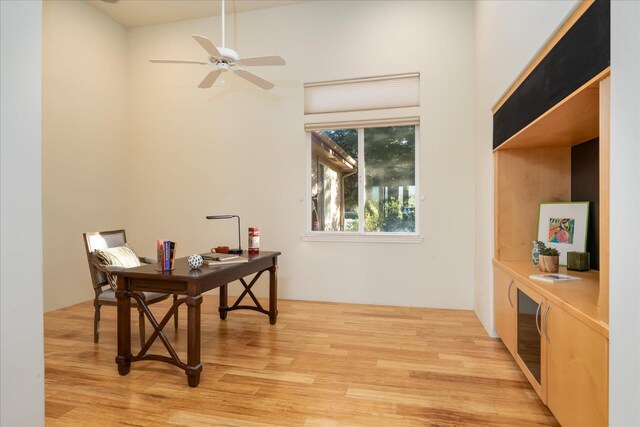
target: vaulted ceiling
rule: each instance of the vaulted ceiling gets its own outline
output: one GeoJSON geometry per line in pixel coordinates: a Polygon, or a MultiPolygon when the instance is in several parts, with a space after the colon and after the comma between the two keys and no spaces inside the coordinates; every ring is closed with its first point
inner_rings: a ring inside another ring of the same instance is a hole
{"type": "MultiPolygon", "coordinates": [[[[122,0],[116,1],[88,0],[86,1],[125,27],[131,27],[156,24],[221,15],[221,0],[122,0]]],[[[226,13],[237,13],[254,10],[284,6],[311,0],[227,0],[226,5],[226,13]]]]}

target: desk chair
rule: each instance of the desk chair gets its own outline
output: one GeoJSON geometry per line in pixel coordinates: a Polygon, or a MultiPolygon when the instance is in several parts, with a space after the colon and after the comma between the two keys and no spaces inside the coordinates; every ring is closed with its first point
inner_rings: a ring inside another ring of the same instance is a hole
{"type": "MultiPolygon", "coordinates": [[[[94,343],[98,343],[99,337],[100,310],[102,305],[117,306],[117,299],[115,295],[115,283],[110,273],[124,268],[120,266],[107,265],[97,256],[95,251],[125,246],[127,242],[125,230],[113,230],[115,231],[92,232],[83,233],[86,253],[95,296],[94,301],[94,343]]],[[[151,292],[141,292],[142,296],[145,299],[147,306],[167,299],[170,294],[151,292]]],[[[139,315],[139,328],[141,347],[145,342],[145,333],[144,312],[136,303],[135,299],[131,298],[131,306],[137,308],[139,315]]],[[[141,263],[149,264],[157,262],[153,259],[138,257],[141,263]]],[[[176,330],[178,327],[178,311],[176,310],[174,316],[174,323],[176,330]]],[[[178,295],[173,295],[174,303],[178,295]]]]}

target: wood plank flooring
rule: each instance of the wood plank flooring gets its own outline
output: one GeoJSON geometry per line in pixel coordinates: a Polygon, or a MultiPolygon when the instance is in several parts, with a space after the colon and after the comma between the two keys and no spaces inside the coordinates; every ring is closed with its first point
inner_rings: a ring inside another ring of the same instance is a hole
{"type": "MultiPolygon", "coordinates": [[[[266,316],[247,311],[230,312],[226,321],[218,319],[216,296],[206,296],[202,308],[202,353],[203,369],[199,388],[188,388],[185,373],[170,365],[156,362],[134,362],[129,376],[119,377],[114,359],[116,354],[115,307],[103,307],[100,343],[94,344],[92,338],[93,303],[88,302],[45,314],[45,366],[46,420],[48,426],[266,426],[426,426],[500,425],[521,426],[557,425],[556,420],[538,398],[500,341],[489,338],[472,311],[463,311],[280,300],[278,323],[271,327],[266,316]]],[[[166,330],[182,359],[186,360],[186,310],[180,309],[180,326],[176,332],[171,321],[166,330]]],[[[132,315],[132,348],[139,349],[135,311],[132,315]]],[[[151,306],[158,318],[167,310],[168,302],[151,306]]],[[[161,344],[154,343],[153,353],[166,354],[161,344]]],[[[147,321],[147,336],[152,332],[147,321]]]]}

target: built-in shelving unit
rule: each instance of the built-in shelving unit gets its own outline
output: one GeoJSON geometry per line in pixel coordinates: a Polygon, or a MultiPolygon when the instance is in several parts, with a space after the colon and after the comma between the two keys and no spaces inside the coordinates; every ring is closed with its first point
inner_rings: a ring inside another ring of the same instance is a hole
{"type": "Polygon", "coordinates": [[[544,403],[548,406],[562,425],[606,425],[608,421],[609,255],[609,98],[610,94],[609,43],[609,3],[604,0],[582,2],[560,29],[496,105],[494,115],[494,327],[544,403]],[[580,281],[552,284],[533,280],[528,276],[540,273],[531,263],[532,241],[537,240],[538,210],[541,202],[564,202],[572,200],[572,167],[595,177],[593,188],[597,198],[596,228],[599,242],[590,249],[596,252],[600,269],[583,272],[567,271],[562,266],[560,272],[580,277],[580,281]],[[579,164],[581,157],[572,155],[572,148],[588,142],[597,145],[596,162],[579,164]],[[562,63],[563,58],[573,58],[582,68],[576,71],[562,63]],[[531,88],[554,88],[548,93],[537,93],[531,88]],[[533,318],[537,331],[523,326],[533,318]]]}
{"type": "Polygon", "coordinates": [[[597,75],[600,80],[593,80],[555,108],[516,134],[494,150],[494,200],[495,220],[494,258],[496,262],[513,261],[530,261],[533,240],[537,240],[538,207],[541,202],[554,202],[571,201],[571,147],[599,137],[599,169],[592,172],[600,177],[600,192],[599,215],[600,243],[599,247],[600,271],[598,282],[598,292],[592,302],[602,321],[608,325],[608,210],[608,153],[609,69],[597,75]],[[580,116],[580,112],[588,112],[590,120],[588,124],[581,118],[579,127],[567,123],[571,117],[580,116]],[[578,132],[572,132],[572,128],[577,128],[578,132]],[[592,111],[599,112],[594,117],[592,111]],[[556,126],[560,122],[559,131],[556,126]]]}

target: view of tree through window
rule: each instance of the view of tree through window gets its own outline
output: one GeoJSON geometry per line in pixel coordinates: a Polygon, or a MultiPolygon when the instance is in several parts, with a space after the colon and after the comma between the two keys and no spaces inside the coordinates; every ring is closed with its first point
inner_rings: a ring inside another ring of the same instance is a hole
{"type": "Polygon", "coordinates": [[[415,126],[390,127],[364,129],[364,151],[366,178],[365,193],[365,231],[370,232],[380,231],[391,232],[415,232],[415,126]]]}
{"type": "Polygon", "coordinates": [[[416,159],[415,142],[416,126],[390,126],[355,129],[327,129],[311,132],[312,163],[312,210],[311,227],[313,231],[390,232],[415,232],[415,205],[416,201],[415,174],[416,159]],[[364,183],[364,191],[359,194],[359,182],[364,183]],[[364,224],[360,219],[364,217],[364,224]]]}

